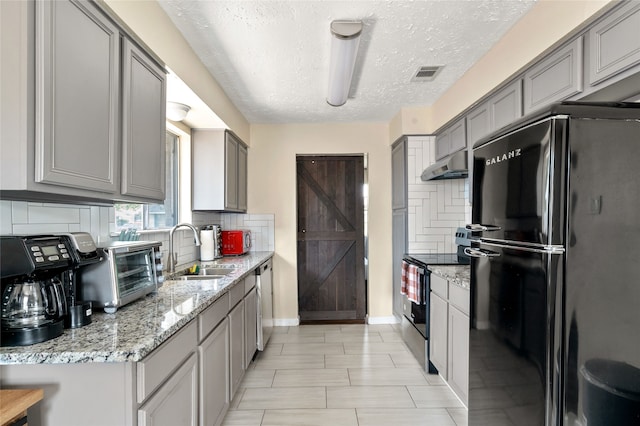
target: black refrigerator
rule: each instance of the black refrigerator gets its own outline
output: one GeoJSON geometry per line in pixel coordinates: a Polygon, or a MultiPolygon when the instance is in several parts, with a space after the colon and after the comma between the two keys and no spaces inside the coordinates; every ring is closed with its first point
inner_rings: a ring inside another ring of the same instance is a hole
{"type": "Polygon", "coordinates": [[[565,102],[525,118],[477,143],[474,148],[472,224],[468,225],[475,237],[467,252],[471,257],[471,306],[469,401],[469,425],[640,425],[640,103],[585,103],[565,102]]]}

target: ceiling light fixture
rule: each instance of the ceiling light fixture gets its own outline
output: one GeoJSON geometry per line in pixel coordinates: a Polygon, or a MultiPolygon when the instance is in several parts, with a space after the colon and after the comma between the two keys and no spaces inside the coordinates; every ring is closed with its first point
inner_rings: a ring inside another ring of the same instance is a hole
{"type": "Polygon", "coordinates": [[[331,106],[340,106],[346,103],[350,88],[355,65],[357,51],[363,26],[362,21],[348,20],[333,20],[330,27],[332,36],[329,75],[329,81],[327,101],[331,106]]]}
{"type": "Polygon", "coordinates": [[[166,112],[166,116],[169,120],[177,122],[184,120],[191,108],[187,105],[181,103],[173,102],[167,102],[166,112]]]}

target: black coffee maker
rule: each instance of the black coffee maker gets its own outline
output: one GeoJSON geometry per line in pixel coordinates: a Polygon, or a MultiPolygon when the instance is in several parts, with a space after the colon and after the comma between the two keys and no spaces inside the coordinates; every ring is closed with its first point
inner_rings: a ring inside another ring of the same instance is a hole
{"type": "Polygon", "coordinates": [[[29,345],[55,338],[63,333],[66,310],[66,299],[62,274],[72,266],[71,256],[63,238],[54,236],[2,236],[0,240],[0,282],[2,293],[0,316],[0,345],[7,346],[29,345]]]}
{"type": "Polygon", "coordinates": [[[104,260],[89,233],[67,233],[58,235],[0,236],[0,277],[1,289],[0,323],[1,327],[0,346],[17,346],[34,344],[57,337],[62,334],[64,328],[77,328],[91,323],[92,317],[91,303],[76,300],[76,273],[79,268],[104,260]]]}
{"type": "Polygon", "coordinates": [[[84,267],[104,260],[104,258],[102,250],[98,250],[93,239],[90,234],[82,232],[74,232],[76,233],[59,234],[67,240],[72,264],[70,269],[64,272],[63,277],[67,306],[65,318],[65,328],[76,328],[84,326],[92,322],[92,306],[90,301],[83,301],[77,300],[78,288],[77,290],[78,283],[77,276],[78,270],[84,267]]]}

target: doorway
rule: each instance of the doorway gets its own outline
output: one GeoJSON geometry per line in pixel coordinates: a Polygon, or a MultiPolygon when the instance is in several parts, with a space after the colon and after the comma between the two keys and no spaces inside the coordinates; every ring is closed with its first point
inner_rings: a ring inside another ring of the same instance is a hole
{"type": "Polygon", "coordinates": [[[298,308],[301,323],[334,322],[347,322],[364,323],[366,315],[365,246],[364,190],[365,168],[363,155],[347,156],[297,156],[297,260],[298,282],[298,308]]]}

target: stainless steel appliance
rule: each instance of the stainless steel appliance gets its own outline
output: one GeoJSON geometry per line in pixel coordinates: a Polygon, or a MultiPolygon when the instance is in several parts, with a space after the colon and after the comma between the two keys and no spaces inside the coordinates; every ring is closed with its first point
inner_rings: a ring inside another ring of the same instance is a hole
{"type": "Polygon", "coordinates": [[[263,351],[273,331],[273,312],[272,265],[271,259],[262,264],[256,270],[257,307],[258,311],[257,318],[258,323],[257,328],[257,342],[258,350],[263,351]]]}
{"type": "Polygon", "coordinates": [[[470,369],[474,385],[469,388],[469,424],[588,425],[640,425],[640,347],[638,343],[640,291],[637,262],[640,257],[640,230],[638,223],[640,198],[640,104],[601,104],[563,103],[524,119],[476,144],[474,148],[472,224],[468,226],[477,238],[466,251],[471,256],[472,328],[470,332],[470,369]]]}
{"type": "Polygon", "coordinates": [[[425,370],[433,374],[438,374],[437,368],[431,363],[429,356],[429,339],[430,275],[429,266],[438,265],[469,265],[469,257],[464,252],[464,248],[470,246],[469,231],[459,228],[456,233],[456,241],[458,245],[457,253],[427,254],[405,254],[403,260],[403,270],[408,265],[415,265],[416,275],[415,279],[419,285],[419,301],[411,301],[406,294],[402,294],[403,316],[401,323],[401,332],[404,342],[425,370]]]}
{"type": "Polygon", "coordinates": [[[222,238],[220,225],[205,225],[200,230],[200,238],[201,242],[200,251],[200,261],[211,261],[222,257],[222,238]]]}
{"type": "Polygon", "coordinates": [[[13,346],[28,345],[45,341],[57,337],[63,333],[66,304],[62,279],[62,273],[72,267],[68,243],[64,237],[48,236],[0,236],[0,268],[2,295],[0,320],[1,324],[0,346],[13,346]]]}
{"type": "Polygon", "coordinates": [[[78,297],[83,300],[91,301],[94,306],[102,308],[108,313],[115,313],[117,309],[146,295],[157,290],[158,282],[156,268],[156,253],[162,242],[152,241],[115,241],[98,247],[103,251],[105,259],[101,262],[84,267],[78,271],[78,297]]]}

